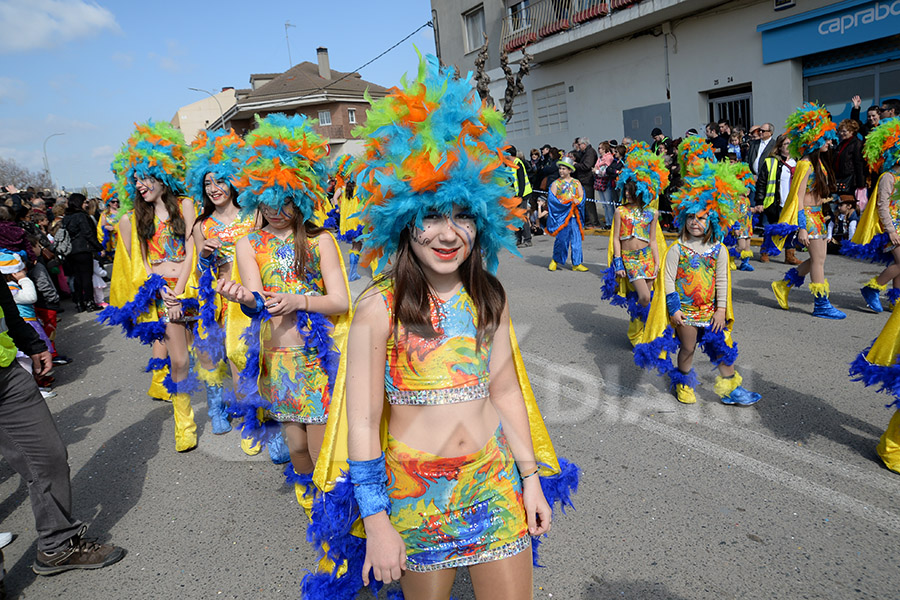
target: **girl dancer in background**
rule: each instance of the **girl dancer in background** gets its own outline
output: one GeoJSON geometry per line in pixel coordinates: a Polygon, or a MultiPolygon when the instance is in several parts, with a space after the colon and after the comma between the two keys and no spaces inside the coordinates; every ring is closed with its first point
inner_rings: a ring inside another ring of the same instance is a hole
{"type": "Polygon", "coordinates": [[[355,281],[361,278],[358,272],[359,257],[362,244],[359,240],[363,227],[360,217],[361,206],[356,191],[356,185],[353,179],[353,165],[351,157],[344,155],[339,159],[336,170],[335,203],[340,212],[339,236],[342,241],[351,244],[348,261],[349,262],[348,277],[349,281],[355,281]]]}
{"type": "Polygon", "coordinates": [[[97,226],[97,234],[98,238],[101,242],[105,256],[104,262],[113,262],[117,240],[117,226],[119,219],[119,214],[120,202],[113,183],[104,183],[101,189],[101,200],[104,208],[100,215],[97,226]]]}
{"type": "Polygon", "coordinates": [[[202,201],[202,208],[192,233],[195,245],[198,249],[200,317],[194,348],[198,351],[200,367],[198,374],[206,384],[208,413],[214,434],[224,434],[232,429],[227,416],[223,381],[230,368],[233,381],[237,381],[239,369],[244,366],[243,353],[239,351],[237,335],[227,336],[228,331],[241,332],[249,323],[237,306],[214,293],[218,278],[231,278],[234,261],[234,247],[237,240],[247,235],[255,226],[255,214],[241,216],[234,184],[242,165],[243,140],[232,131],[217,130],[212,132],[201,131],[193,143],[186,180],[189,195],[198,202],[202,201]],[[227,352],[229,336],[232,350],[227,352]]]}
{"type": "Polygon", "coordinates": [[[897,184],[900,180],[900,119],[892,119],[884,122],[869,133],[864,144],[864,155],[871,171],[880,173],[852,240],[841,245],[841,254],[874,262],[891,263],[879,275],[869,280],[860,291],[868,307],[876,312],[883,312],[880,293],[885,290],[889,281],[894,283],[887,295],[892,308],[900,296],[900,195],[897,184]]]}
{"type": "Polygon", "coordinates": [[[827,231],[822,211],[824,203],[830,201],[835,189],[835,180],[828,167],[827,153],[831,145],[837,141],[836,128],[825,108],[812,103],[806,103],[790,116],[786,122],[792,156],[800,158],[793,176],[790,195],[783,211],[793,212],[793,206],[797,208],[798,222],[797,242],[809,248],[810,257],[795,268],[791,268],[782,279],[772,283],[772,289],[780,307],[785,310],[789,310],[788,297],[790,288],[802,286],[807,275],[811,276],[810,290],[814,297],[814,307],[813,316],[830,319],[843,319],[847,315],[832,306],[829,300],[830,290],[824,267],[827,254],[827,231]]]}
{"type": "Polygon", "coordinates": [[[195,219],[194,205],[190,198],[180,198],[185,191],[183,179],[184,173],[185,146],[182,134],[167,123],[151,122],[138,126],[114,161],[113,170],[117,177],[118,195],[123,202],[123,213],[119,223],[119,237],[112,277],[111,305],[100,313],[100,320],[113,325],[121,325],[128,337],[136,337],[152,345],[153,358],[148,365],[154,376],[149,393],[154,399],[171,399],[174,408],[176,451],[183,452],[196,448],[197,438],[190,393],[196,384],[189,376],[188,326],[197,320],[196,288],[194,242],[190,235],[195,219]]]}
{"type": "Polygon", "coordinates": [[[550,529],[550,501],[566,498],[577,480],[577,468],[556,459],[530,392],[511,329],[504,289],[493,275],[501,247],[514,251],[514,230],[523,217],[519,198],[507,196],[514,163],[501,152],[505,132],[500,114],[482,106],[468,80],[457,80],[430,55],[420,67],[418,79],[375,103],[368,113],[366,166],[359,177],[365,200],[364,264],[377,257],[391,257],[389,270],[375,281],[359,301],[348,344],[346,407],[337,396],[315,478],[325,490],[314,510],[310,539],[327,542],[329,559],[346,562],[346,569],[306,577],[302,591],[305,598],[325,598],[336,584],[349,596],[360,584],[399,581],[407,599],[448,599],[457,567],[467,566],[478,597],[519,599],[533,596],[531,538],[550,529]],[[349,534],[356,515],[362,516],[366,544],[349,534]],[[338,481],[349,444],[349,481],[338,481]],[[341,503],[352,497],[358,507],[341,503]]]}
{"type": "Polygon", "coordinates": [[[626,156],[624,168],[619,174],[617,185],[623,204],[615,209],[607,259],[610,266],[604,273],[603,299],[611,300],[613,305],[625,306],[631,320],[628,331],[629,339],[633,346],[640,341],[650,302],[653,283],[659,272],[661,249],[665,250],[665,241],[658,220],[658,194],[668,185],[669,175],[662,157],[642,145],[634,145],[626,156]]]}
{"type": "Polygon", "coordinates": [[[288,481],[297,484],[298,500],[308,499],[312,473],[321,444],[341,355],[340,347],[346,332],[349,308],[349,291],[339,249],[332,235],[311,222],[316,207],[324,202],[325,194],[327,142],[313,131],[310,121],[301,115],[272,114],[261,120],[245,141],[250,152],[236,185],[243,213],[249,217],[259,211],[264,226],[237,241],[235,249],[240,282],[220,279],[217,291],[228,299],[239,303],[253,322],[244,337],[249,349],[234,412],[244,417],[243,432],[278,445],[278,430],[271,431],[257,417],[260,408],[274,423],[280,423],[293,469],[287,469],[288,481]]]}
{"type": "Polygon", "coordinates": [[[640,367],[657,369],[662,374],[668,374],[678,401],[685,404],[696,403],[695,388],[699,381],[692,366],[694,353],[698,344],[720,371],[713,389],[724,404],[750,405],[757,402],[761,396],[742,387],[742,379],[734,367],[738,352],[731,335],[734,320],[731,299],[729,256],[722,240],[738,215],[737,198],[746,192],[746,186],[737,179],[733,163],[711,163],[706,161],[701,168],[695,166],[673,198],[674,220],[680,231],[679,239],[668,249],[664,263],[663,285],[657,285],[643,342],[635,348],[635,361],[640,367]],[[677,350],[677,365],[673,367],[669,355],[677,350]]]}

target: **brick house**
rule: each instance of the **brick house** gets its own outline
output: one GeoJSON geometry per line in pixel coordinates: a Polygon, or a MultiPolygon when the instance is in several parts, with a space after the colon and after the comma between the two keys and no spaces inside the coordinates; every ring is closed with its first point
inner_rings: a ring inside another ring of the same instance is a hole
{"type": "MultiPolygon", "coordinates": [[[[319,121],[315,128],[318,133],[329,140],[332,157],[342,154],[361,155],[363,146],[361,140],[353,136],[353,129],[365,123],[366,110],[369,106],[363,95],[366,90],[373,99],[383,97],[389,91],[385,87],[363,80],[358,73],[344,73],[330,69],[327,48],[319,47],[317,51],[317,64],[306,61],[298,64],[283,73],[252,74],[250,78],[251,88],[235,90],[237,103],[224,113],[225,127],[232,128],[240,135],[244,135],[253,128],[255,114],[262,116],[273,113],[302,114],[319,121]]],[[[213,129],[221,126],[221,118],[210,124],[213,129]]]]}

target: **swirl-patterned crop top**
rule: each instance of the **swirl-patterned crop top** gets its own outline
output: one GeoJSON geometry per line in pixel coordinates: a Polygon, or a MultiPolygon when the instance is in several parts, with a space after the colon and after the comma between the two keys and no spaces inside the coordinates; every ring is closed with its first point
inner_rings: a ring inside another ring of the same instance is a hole
{"type": "Polygon", "coordinates": [[[154,233],[153,238],[147,241],[147,258],[149,263],[153,265],[159,264],[165,262],[183,262],[186,258],[185,240],[183,236],[174,235],[170,227],[171,219],[162,221],[154,214],[154,233]]]}
{"type": "MultiPolygon", "coordinates": [[[[419,337],[399,324],[396,340],[392,332],[388,339],[384,380],[385,392],[388,402],[393,405],[441,405],[472,401],[489,396],[489,369],[491,345],[489,340],[483,340],[480,348],[476,353],[476,311],[471,298],[462,287],[453,297],[444,301],[432,295],[431,302],[431,322],[438,336],[428,339],[419,337]]],[[[388,281],[377,285],[392,321],[394,299],[392,283],[388,281]]]]}
{"type": "Polygon", "coordinates": [[[254,251],[255,259],[258,265],[264,290],[279,293],[295,293],[313,295],[324,295],[326,290],[321,271],[320,260],[319,237],[307,237],[308,248],[306,270],[306,275],[303,279],[297,275],[294,266],[295,253],[294,248],[294,237],[292,233],[283,241],[273,234],[263,230],[253,230],[246,236],[254,251]]]}
{"type": "Polygon", "coordinates": [[[649,208],[629,208],[622,205],[619,209],[621,221],[619,239],[623,241],[628,239],[635,238],[642,241],[649,242],[651,238],[650,227],[654,217],[655,211],[649,208]]]}
{"type": "Polygon", "coordinates": [[[212,215],[202,222],[201,229],[204,239],[218,238],[222,245],[215,251],[216,267],[220,267],[234,260],[235,244],[237,240],[247,235],[254,227],[254,217],[236,218],[231,224],[225,225],[212,215]]]}

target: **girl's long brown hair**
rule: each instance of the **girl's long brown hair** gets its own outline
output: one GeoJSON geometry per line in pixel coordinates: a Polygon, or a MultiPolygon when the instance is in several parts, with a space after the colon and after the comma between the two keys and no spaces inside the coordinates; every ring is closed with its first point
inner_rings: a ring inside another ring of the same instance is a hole
{"type": "MultiPolygon", "coordinates": [[[[400,323],[409,331],[422,338],[433,338],[438,335],[431,321],[431,305],[433,293],[429,286],[426,276],[412,250],[412,241],[408,228],[402,231],[393,265],[385,276],[393,280],[393,330],[396,343],[400,323]]],[[[485,270],[478,235],[468,257],[460,266],[459,271],[463,286],[472,299],[476,312],[476,351],[480,350],[483,340],[491,339],[498,329],[506,299],[505,291],[498,279],[485,270]]]]}
{"type": "MultiPolygon", "coordinates": [[[[308,246],[308,237],[313,237],[317,236],[326,230],[313,224],[312,222],[304,221],[302,215],[298,209],[295,209],[290,220],[290,224],[294,239],[294,258],[293,267],[295,272],[298,277],[305,279],[305,273],[309,255],[308,246]]],[[[269,224],[262,213],[257,213],[262,217],[262,228],[269,224]]]]}
{"type": "MultiPolygon", "coordinates": [[[[143,251],[147,253],[147,242],[155,235],[154,218],[154,207],[143,199],[137,192],[133,207],[136,224],[136,229],[143,251]]],[[[172,193],[167,186],[158,181],[156,183],[165,187],[161,198],[168,213],[171,233],[184,239],[186,232],[185,222],[181,212],[180,199],[172,193]]]]}
{"type": "Polygon", "coordinates": [[[809,154],[807,158],[811,162],[815,177],[814,186],[814,190],[819,198],[823,198],[830,199],[836,190],[836,183],[830,172],[826,166],[831,164],[831,154],[830,150],[824,150],[820,148],[809,154]]]}

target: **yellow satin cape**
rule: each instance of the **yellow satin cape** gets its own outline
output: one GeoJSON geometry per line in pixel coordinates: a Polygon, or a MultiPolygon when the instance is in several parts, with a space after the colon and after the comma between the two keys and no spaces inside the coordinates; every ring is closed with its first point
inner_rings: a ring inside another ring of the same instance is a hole
{"type": "MultiPolygon", "coordinates": [[[[799,187],[806,174],[812,167],[810,160],[800,160],[797,164],[794,172],[792,176],[790,190],[781,211],[778,222],[780,224],[798,225],[799,199],[799,187]]],[[[786,236],[776,235],[770,237],[779,250],[783,250],[786,236]]]]}
{"type": "MultiPolygon", "coordinates": [[[[318,488],[324,491],[329,491],[333,488],[338,477],[348,470],[348,423],[345,393],[346,362],[342,360],[331,404],[324,440],[316,466],[313,479],[318,488]]],[[[560,473],[560,465],[532,390],[517,341],[512,323],[510,322],[509,332],[516,374],[525,401],[534,451],[537,462],[547,466],[541,467],[541,476],[548,476],[560,473]]],[[[380,427],[380,433],[382,449],[386,448],[390,406],[385,399],[380,427]]],[[[354,528],[354,535],[365,535],[358,522],[354,528]]],[[[345,337],[343,352],[346,347],[345,337]]]]}
{"type": "Polygon", "coordinates": [[[888,366],[892,366],[896,364],[898,355],[900,352],[900,311],[894,310],[866,356],[866,360],[873,365],[888,366]]]}
{"type": "Polygon", "coordinates": [[[862,215],[859,220],[857,227],[851,242],[854,244],[865,245],[872,241],[875,235],[881,234],[884,231],[879,217],[876,204],[878,188],[880,183],[886,172],[879,176],[862,215]]]}
{"type": "MultiPolygon", "coordinates": [[[[654,283],[653,294],[647,321],[645,325],[643,335],[640,343],[649,343],[663,336],[665,330],[670,324],[666,300],[664,267],[660,272],[654,283]]],[[[726,269],[727,275],[726,319],[725,338],[729,346],[733,345],[731,334],[734,322],[734,317],[732,301],[732,289],[731,268],[726,269]]],[[[678,242],[676,241],[667,248],[666,255],[674,248],[678,242]]],[[[660,358],[665,358],[665,352],[661,352],[660,358]]],[[[662,260],[662,265],[666,264],[665,256],[662,260]]]]}

